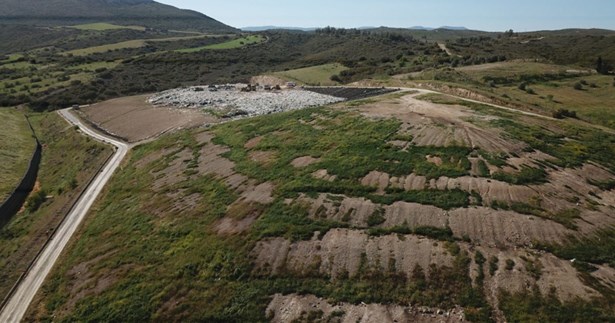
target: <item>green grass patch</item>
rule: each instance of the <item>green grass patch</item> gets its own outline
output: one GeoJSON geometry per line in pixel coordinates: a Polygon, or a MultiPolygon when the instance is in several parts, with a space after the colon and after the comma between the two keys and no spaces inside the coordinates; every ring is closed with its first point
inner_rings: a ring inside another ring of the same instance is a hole
{"type": "Polygon", "coordinates": [[[187,40],[198,39],[200,38],[211,37],[207,35],[196,35],[194,36],[171,37],[167,38],[139,39],[131,40],[108,44],[103,45],[84,48],[67,51],[63,53],[64,55],[85,56],[97,53],[104,53],[110,51],[123,49],[140,48],[145,46],[149,42],[165,42],[187,40]]]}
{"type": "Polygon", "coordinates": [[[336,85],[340,83],[330,79],[335,75],[337,75],[343,71],[349,69],[338,63],[333,63],[331,64],[327,64],[279,72],[273,73],[273,75],[281,78],[301,84],[317,86],[317,85],[326,86],[336,85]]]}
{"type": "Polygon", "coordinates": [[[267,39],[261,35],[250,35],[225,42],[217,44],[210,45],[193,48],[188,48],[184,49],[176,50],[176,52],[185,53],[189,53],[198,52],[204,50],[221,50],[234,49],[256,44],[264,42],[267,39]]]}
{"type": "Polygon", "coordinates": [[[2,120],[2,127],[0,127],[0,165],[2,165],[0,172],[0,203],[2,203],[16,187],[24,175],[36,146],[34,137],[31,131],[24,113],[18,110],[10,108],[0,108],[0,120],[2,120]]]}
{"type": "Polygon", "coordinates": [[[141,26],[125,26],[112,24],[108,23],[101,22],[99,23],[94,23],[77,25],[69,26],[72,28],[83,30],[103,31],[112,30],[125,29],[141,31],[145,31],[146,28],[141,26]]]}

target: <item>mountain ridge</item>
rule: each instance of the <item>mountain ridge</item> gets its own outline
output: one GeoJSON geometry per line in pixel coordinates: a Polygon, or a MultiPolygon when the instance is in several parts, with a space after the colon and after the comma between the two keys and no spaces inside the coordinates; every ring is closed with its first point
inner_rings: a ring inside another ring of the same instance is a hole
{"type": "Polygon", "coordinates": [[[165,29],[193,30],[205,32],[236,32],[237,30],[197,11],[181,9],[168,5],[159,3],[152,0],[3,0],[3,4],[0,8],[0,23],[6,23],[13,24],[18,23],[40,25],[65,25],[96,22],[106,22],[120,24],[138,24],[147,27],[165,29]]]}

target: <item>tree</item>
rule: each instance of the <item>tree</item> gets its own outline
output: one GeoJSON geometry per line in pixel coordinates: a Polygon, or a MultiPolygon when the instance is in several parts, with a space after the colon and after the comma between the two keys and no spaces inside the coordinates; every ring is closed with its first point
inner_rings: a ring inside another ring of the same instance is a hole
{"type": "Polygon", "coordinates": [[[604,61],[601,56],[599,56],[596,63],[596,71],[600,74],[604,75],[608,75],[611,69],[611,66],[607,63],[609,62],[604,61]]]}

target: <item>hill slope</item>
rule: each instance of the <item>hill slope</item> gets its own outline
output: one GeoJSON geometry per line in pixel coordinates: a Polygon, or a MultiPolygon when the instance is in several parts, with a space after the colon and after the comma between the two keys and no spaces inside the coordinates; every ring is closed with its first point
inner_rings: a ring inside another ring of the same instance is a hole
{"type": "Polygon", "coordinates": [[[201,31],[224,32],[231,32],[237,30],[196,11],[178,9],[172,6],[161,4],[151,0],[22,0],[6,0],[0,8],[0,21],[7,23],[29,23],[41,25],[67,25],[77,23],[104,21],[121,24],[137,24],[149,27],[171,29],[188,29],[201,31]]]}

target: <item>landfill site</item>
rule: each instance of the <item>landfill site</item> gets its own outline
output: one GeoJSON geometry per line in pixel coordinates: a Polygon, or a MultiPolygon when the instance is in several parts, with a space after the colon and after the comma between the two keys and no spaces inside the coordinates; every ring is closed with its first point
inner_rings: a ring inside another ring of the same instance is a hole
{"type": "Polygon", "coordinates": [[[153,94],[119,98],[80,108],[78,113],[93,126],[104,132],[129,142],[137,142],[155,137],[161,134],[183,129],[209,125],[237,119],[320,106],[351,100],[356,100],[397,91],[393,89],[383,88],[321,87],[296,87],[292,82],[283,87],[275,86],[243,84],[209,85],[178,88],[153,94]]]}

